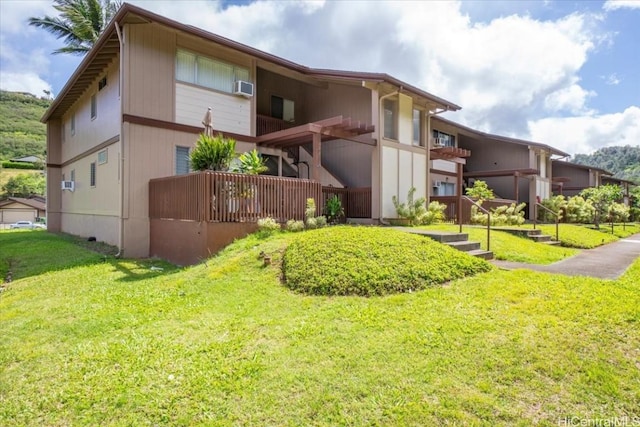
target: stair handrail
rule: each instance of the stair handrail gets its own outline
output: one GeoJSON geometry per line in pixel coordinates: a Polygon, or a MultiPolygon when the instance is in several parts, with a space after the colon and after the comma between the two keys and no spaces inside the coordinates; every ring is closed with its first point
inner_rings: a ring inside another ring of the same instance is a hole
{"type": "MultiPolygon", "coordinates": [[[[466,200],[480,209],[483,213],[487,214],[487,251],[490,251],[490,228],[491,220],[490,215],[491,215],[490,211],[482,207],[481,204],[475,201],[469,197],[464,195],[460,198],[466,200]]],[[[462,234],[462,218],[458,218],[459,224],[459,230],[462,234]]]]}
{"type": "Polygon", "coordinates": [[[555,218],[555,227],[556,231],[555,240],[559,242],[559,213],[557,213],[545,206],[541,204],[536,202],[534,206],[534,219],[533,226],[534,230],[536,229],[538,213],[538,207],[541,207],[546,211],[552,214],[555,218]]]}

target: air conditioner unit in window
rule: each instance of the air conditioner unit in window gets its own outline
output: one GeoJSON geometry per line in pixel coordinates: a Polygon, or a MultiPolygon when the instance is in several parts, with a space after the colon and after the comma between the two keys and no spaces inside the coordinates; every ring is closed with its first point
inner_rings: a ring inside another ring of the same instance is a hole
{"type": "Polygon", "coordinates": [[[61,184],[61,189],[64,190],[74,191],[74,181],[62,181],[61,184]]]}
{"type": "Polygon", "coordinates": [[[254,93],[254,87],[253,83],[248,82],[238,80],[240,81],[235,81],[234,88],[234,94],[241,95],[247,97],[252,97],[254,93]]]}
{"type": "Polygon", "coordinates": [[[433,187],[436,188],[437,188],[441,187],[442,183],[441,181],[434,181],[433,183],[433,187]]]}

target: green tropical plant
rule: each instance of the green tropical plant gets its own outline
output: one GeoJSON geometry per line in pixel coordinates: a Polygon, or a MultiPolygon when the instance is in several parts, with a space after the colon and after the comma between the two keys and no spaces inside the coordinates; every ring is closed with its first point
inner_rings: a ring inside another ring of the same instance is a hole
{"type": "Polygon", "coordinates": [[[325,212],[327,219],[330,224],[338,223],[340,219],[344,216],[344,211],[341,200],[337,195],[334,195],[325,201],[325,212]]]}
{"type": "Polygon", "coordinates": [[[566,222],[573,223],[588,223],[592,221],[595,213],[595,209],[591,201],[579,196],[573,196],[567,200],[565,210],[566,222]]]}
{"type": "Polygon", "coordinates": [[[235,157],[235,147],[236,141],[230,138],[226,138],[219,134],[212,136],[201,134],[196,144],[195,148],[191,151],[190,160],[192,168],[197,171],[211,170],[216,171],[227,171],[232,161],[235,157]]]}
{"type": "Polygon", "coordinates": [[[445,204],[435,201],[433,201],[428,204],[427,210],[424,216],[420,219],[421,225],[428,225],[441,222],[445,220],[445,216],[444,212],[447,206],[445,204]]]}
{"type": "MultiPolygon", "coordinates": [[[[541,205],[552,211],[559,215],[557,219],[562,220],[564,216],[563,212],[566,210],[567,202],[566,198],[562,195],[556,195],[556,196],[546,199],[541,202],[541,205]]],[[[544,209],[538,209],[538,220],[545,222],[555,222],[555,216],[551,214],[551,213],[544,209]]]]}
{"type": "MultiPolygon", "coordinates": [[[[504,205],[491,209],[490,226],[521,225],[524,223],[524,213],[523,209],[526,207],[526,203],[515,204],[514,202],[509,205],[504,205]]],[[[477,206],[472,205],[471,210],[471,224],[487,225],[489,215],[479,212],[477,206]]]]}
{"type": "Polygon", "coordinates": [[[238,157],[238,164],[232,171],[251,175],[258,175],[268,170],[268,168],[265,164],[266,160],[262,156],[256,149],[251,150],[242,154],[238,157]]]}
{"type": "Polygon", "coordinates": [[[258,229],[258,235],[262,238],[267,237],[281,230],[280,224],[274,219],[270,217],[265,217],[267,218],[262,218],[258,219],[257,223],[258,229]]]}
{"type": "Polygon", "coordinates": [[[481,180],[475,180],[473,186],[466,189],[466,195],[473,198],[480,200],[487,200],[495,198],[493,191],[489,188],[486,182],[481,180]]]}
{"type": "Polygon", "coordinates": [[[304,230],[305,226],[304,222],[303,221],[290,219],[291,220],[288,220],[285,226],[286,231],[291,232],[299,232],[304,230]]]}
{"type": "Polygon", "coordinates": [[[59,38],[63,38],[66,45],[62,48],[55,50],[53,54],[67,53],[84,55],[91,49],[120,7],[122,2],[115,0],[53,0],[54,7],[59,13],[58,17],[45,16],[40,18],[32,17],[28,20],[29,25],[45,29],[59,38]]]}
{"type": "Polygon", "coordinates": [[[415,187],[411,187],[407,195],[407,203],[400,203],[395,195],[392,197],[392,201],[396,210],[398,217],[408,220],[409,225],[413,226],[421,223],[422,218],[426,215],[427,211],[425,204],[427,200],[423,197],[414,200],[414,196],[416,189],[415,187]]]}

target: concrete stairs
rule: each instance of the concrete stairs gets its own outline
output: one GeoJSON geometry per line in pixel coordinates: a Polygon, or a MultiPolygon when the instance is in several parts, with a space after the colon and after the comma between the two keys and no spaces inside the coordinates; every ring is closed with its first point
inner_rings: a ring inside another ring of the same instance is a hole
{"type": "Polygon", "coordinates": [[[541,243],[549,245],[560,245],[560,241],[552,240],[553,236],[542,234],[542,231],[539,229],[527,229],[515,228],[495,227],[491,229],[499,231],[503,231],[517,236],[522,237],[528,238],[538,243],[541,243]]]}
{"type": "Polygon", "coordinates": [[[468,241],[468,234],[433,230],[424,230],[405,227],[391,227],[393,228],[402,231],[420,235],[427,237],[456,249],[466,252],[470,255],[489,260],[494,258],[493,253],[494,252],[482,250],[479,242],[468,241]]]}

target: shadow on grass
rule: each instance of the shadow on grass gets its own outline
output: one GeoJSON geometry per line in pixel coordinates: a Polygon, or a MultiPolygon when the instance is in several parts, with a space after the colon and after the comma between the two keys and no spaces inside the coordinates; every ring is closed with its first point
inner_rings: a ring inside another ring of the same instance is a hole
{"type": "Polygon", "coordinates": [[[63,234],[54,234],[39,230],[13,230],[11,231],[0,231],[0,284],[6,281],[11,281],[55,271],[71,268],[110,262],[125,275],[123,280],[133,281],[177,271],[177,267],[163,261],[137,260],[126,261],[113,258],[118,249],[101,242],[90,242],[85,239],[63,234]]]}

